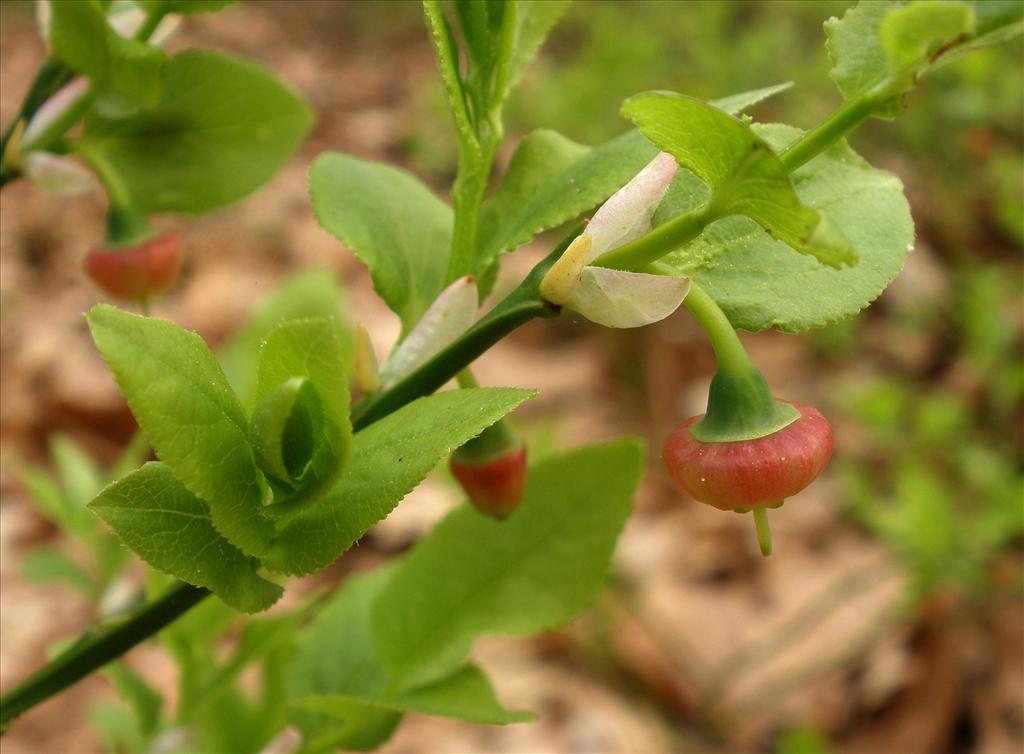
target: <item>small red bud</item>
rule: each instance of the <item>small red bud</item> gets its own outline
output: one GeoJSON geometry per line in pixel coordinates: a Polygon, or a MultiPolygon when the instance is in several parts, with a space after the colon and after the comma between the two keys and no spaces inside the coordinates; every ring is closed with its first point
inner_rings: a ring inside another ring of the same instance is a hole
{"type": "Polygon", "coordinates": [[[526,444],[521,444],[504,454],[482,462],[475,463],[459,460],[454,453],[449,461],[450,469],[473,504],[481,513],[503,519],[519,506],[524,494],[526,479],[526,444]]]}
{"type": "Polygon", "coordinates": [[[665,440],[663,451],[663,461],[670,476],[682,490],[697,500],[723,510],[733,510],[772,506],[806,488],[828,464],[833,448],[833,433],[830,425],[818,410],[808,405],[791,402],[800,412],[800,418],[778,431],[763,437],[743,441],[702,443],[694,437],[689,428],[702,416],[691,417],[665,440]]]}
{"type": "Polygon", "coordinates": [[[137,245],[110,249],[95,249],[89,252],[85,259],[85,269],[90,278],[105,292],[114,298],[139,301],[164,292],[173,285],[177,278],[182,264],[182,251],[180,238],[177,233],[167,232],[137,245]]]}

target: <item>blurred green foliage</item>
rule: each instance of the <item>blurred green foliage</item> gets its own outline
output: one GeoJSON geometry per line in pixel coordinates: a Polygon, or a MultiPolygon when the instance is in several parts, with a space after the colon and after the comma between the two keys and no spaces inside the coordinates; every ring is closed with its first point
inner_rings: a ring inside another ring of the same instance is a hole
{"type": "MultiPolygon", "coordinates": [[[[509,134],[524,134],[538,127],[553,128],[578,141],[595,145],[628,129],[618,110],[624,99],[643,90],[666,89],[710,99],[792,79],[796,87],[756,109],[756,120],[810,128],[840,104],[839,93],[828,77],[829,62],[821,23],[854,4],[843,0],[777,0],[773,2],[702,0],[610,0],[573,3],[506,107],[509,134]]],[[[1024,140],[1020,126],[1024,118],[1024,40],[974,52],[933,74],[913,93],[906,112],[896,121],[870,121],[852,137],[853,146],[871,162],[902,174],[926,232],[946,239],[954,255],[968,254],[965,244],[996,238],[1001,244],[1024,244],[1024,140]]],[[[425,171],[445,176],[454,164],[454,141],[440,83],[431,83],[421,93],[421,116],[410,120],[403,144],[409,158],[425,171]]],[[[360,5],[356,19],[359,28],[378,29],[384,15],[393,23],[421,24],[414,7],[398,8],[393,4],[360,5]]]]}
{"type": "MultiPolygon", "coordinates": [[[[936,307],[936,333],[944,322],[953,326],[935,374],[900,374],[891,369],[885,377],[840,381],[835,395],[842,409],[862,427],[862,451],[838,459],[844,502],[849,515],[888,544],[903,558],[912,576],[913,597],[922,598],[941,589],[979,597],[993,588],[989,569],[1000,556],[1024,537],[1024,474],[1020,464],[1022,403],[1024,399],[1024,366],[1021,359],[1021,281],[996,267],[971,267],[954,275],[956,293],[945,307],[936,307]]],[[[846,354],[853,359],[865,357],[864,349],[846,354]]]]}

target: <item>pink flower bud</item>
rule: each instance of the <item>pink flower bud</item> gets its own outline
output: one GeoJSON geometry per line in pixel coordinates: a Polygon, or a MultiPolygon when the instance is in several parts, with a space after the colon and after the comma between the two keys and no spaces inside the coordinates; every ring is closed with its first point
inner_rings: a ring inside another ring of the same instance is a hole
{"type": "Polygon", "coordinates": [[[167,290],[176,282],[182,263],[181,239],[175,232],[166,232],[137,245],[111,249],[95,249],[86,256],[85,269],[90,278],[107,294],[118,299],[139,301],[148,299],[167,290]]]}
{"type": "Polygon", "coordinates": [[[452,455],[449,462],[450,469],[469,498],[474,507],[483,514],[503,519],[517,508],[522,500],[525,488],[527,472],[526,463],[526,445],[521,444],[498,456],[479,462],[461,459],[458,453],[452,455]]]}

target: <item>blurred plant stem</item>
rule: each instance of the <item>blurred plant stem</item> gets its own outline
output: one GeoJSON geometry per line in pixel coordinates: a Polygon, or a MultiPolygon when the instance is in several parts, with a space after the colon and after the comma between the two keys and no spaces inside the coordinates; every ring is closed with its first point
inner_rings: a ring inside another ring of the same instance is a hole
{"type": "Polygon", "coordinates": [[[19,715],[70,686],[104,665],[120,656],[174,621],[210,594],[207,589],[179,582],[156,601],[144,606],[125,619],[116,620],[110,627],[92,629],[41,670],[0,698],[0,731],[5,731],[9,722],[19,715]]]}

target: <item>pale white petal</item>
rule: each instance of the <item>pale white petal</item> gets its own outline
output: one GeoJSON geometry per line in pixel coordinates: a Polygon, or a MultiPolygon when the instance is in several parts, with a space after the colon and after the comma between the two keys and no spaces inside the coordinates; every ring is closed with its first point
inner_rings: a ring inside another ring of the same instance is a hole
{"type": "Polygon", "coordinates": [[[387,387],[413,371],[464,333],[474,322],[478,305],[478,293],[474,279],[469,275],[455,281],[434,301],[411,332],[393,351],[380,370],[382,386],[387,387]]]}
{"type": "Polygon", "coordinates": [[[544,299],[553,303],[560,305],[564,304],[569,298],[574,287],[578,282],[591,248],[593,239],[588,233],[583,233],[571,243],[547,273],[541,282],[539,290],[544,299]]]}
{"type": "Polygon", "coordinates": [[[61,197],[69,197],[79,195],[95,189],[98,185],[91,171],[73,158],[39,151],[29,153],[22,158],[23,171],[30,181],[49,193],[61,197]]]}
{"type": "Polygon", "coordinates": [[[36,22],[41,37],[48,42],[50,35],[52,11],[49,0],[36,0],[35,11],[36,22]]]}
{"type": "Polygon", "coordinates": [[[141,26],[146,19],[147,13],[140,8],[132,6],[117,6],[108,16],[108,20],[110,27],[122,37],[132,37],[141,26]]]}
{"type": "Polygon", "coordinates": [[[678,169],[675,158],[662,151],[640,172],[602,205],[585,229],[593,238],[590,254],[585,262],[589,263],[598,256],[619,247],[648,233],[651,229],[651,218],[678,169]]]}
{"type": "MultiPolygon", "coordinates": [[[[136,7],[129,6],[117,8],[108,15],[108,21],[112,29],[121,36],[127,38],[132,38],[145,21],[148,14],[143,10],[136,7]]],[[[160,46],[176,29],[180,23],[181,19],[180,15],[167,14],[160,22],[148,41],[155,46],[160,46]]]]}
{"type": "Polygon", "coordinates": [[[79,97],[83,95],[88,87],[88,81],[82,76],[71,81],[45,102],[35,113],[22,135],[22,144],[28,146],[60,115],[79,97]]]}
{"type": "Polygon", "coordinates": [[[173,34],[178,28],[182,21],[182,16],[175,14],[169,14],[163,18],[150,38],[149,43],[160,48],[173,34]]]}
{"type": "Polygon", "coordinates": [[[689,291],[689,279],[685,277],[655,275],[588,266],[584,269],[565,306],[581,314],[595,323],[614,328],[627,328],[640,327],[663,319],[673,313],[680,305],[689,291]]]}

